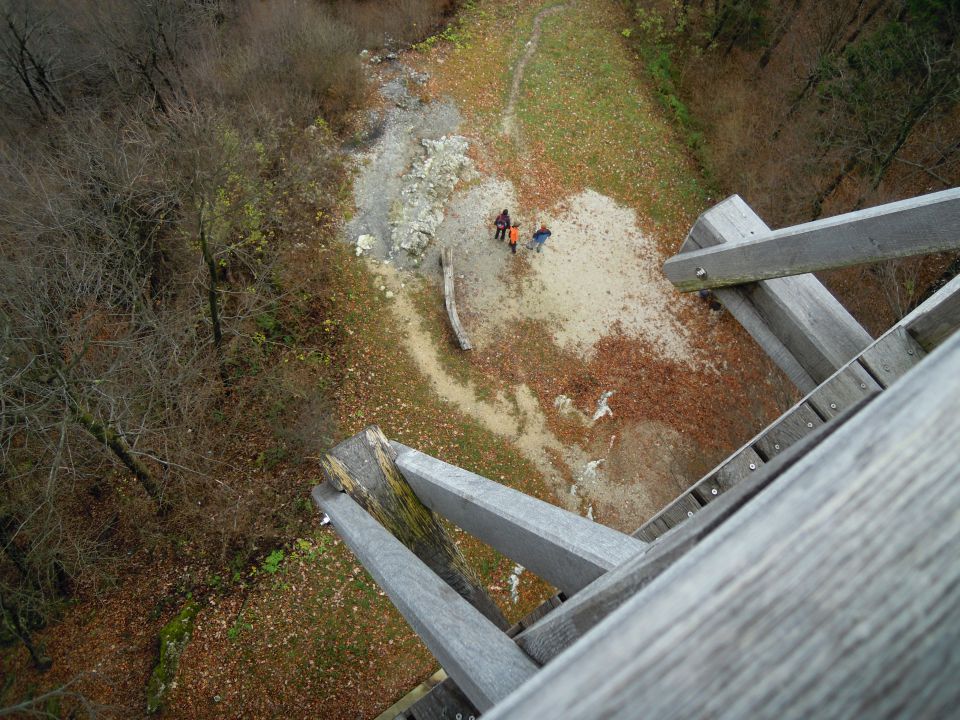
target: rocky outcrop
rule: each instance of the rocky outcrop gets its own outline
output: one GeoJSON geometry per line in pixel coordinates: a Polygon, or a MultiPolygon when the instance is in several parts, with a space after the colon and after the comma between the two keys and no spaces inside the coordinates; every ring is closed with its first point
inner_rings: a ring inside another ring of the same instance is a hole
{"type": "Polygon", "coordinates": [[[444,218],[444,208],[457,183],[475,176],[473,164],[467,153],[468,144],[465,138],[458,136],[444,136],[437,140],[423,139],[421,143],[427,152],[415,161],[410,171],[403,178],[400,199],[395,202],[391,212],[391,256],[402,249],[418,258],[432,239],[437,228],[444,218]]]}

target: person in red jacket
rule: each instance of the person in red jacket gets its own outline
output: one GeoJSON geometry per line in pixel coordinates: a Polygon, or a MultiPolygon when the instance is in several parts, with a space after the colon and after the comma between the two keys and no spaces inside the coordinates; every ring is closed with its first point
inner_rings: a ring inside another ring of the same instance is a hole
{"type": "Polygon", "coordinates": [[[496,217],[494,225],[496,226],[495,240],[506,239],[507,232],[511,224],[509,213],[507,209],[504,209],[501,214],[496,217]]]}

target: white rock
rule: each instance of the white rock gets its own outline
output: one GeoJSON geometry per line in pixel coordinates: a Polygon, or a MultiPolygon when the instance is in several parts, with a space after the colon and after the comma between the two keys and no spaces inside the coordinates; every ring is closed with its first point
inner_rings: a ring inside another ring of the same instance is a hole
{"type": "Polygon", "coordinates": [[[358,256],[362,255],[365,251],[371,251],[376,241],[376,237],[368,234],[363,234],[358,237],[356,243],[356,255],[358,256]]]}

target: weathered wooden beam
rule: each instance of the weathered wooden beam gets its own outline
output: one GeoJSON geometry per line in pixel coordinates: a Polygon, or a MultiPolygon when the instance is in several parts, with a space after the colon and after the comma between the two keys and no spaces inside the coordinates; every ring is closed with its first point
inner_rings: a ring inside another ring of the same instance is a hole
{"type": "MultiPolygon", "coordinates": [[[[871,343],[871,337],[813,275],[771,280],[734,288],[717,289],[716,296],[769,356],[803,393],[807,393],[871,343]]],[[[702,248],[743,243],[769,232],[768,226],[739,196],[734,195],[706,211],[698,218],[681,248],[681,256],[702,248]]]]}
{"type": "Polygon", "coordinates": [[[855,413],[848,411],[845,415],[827,426],[822,425],[731,489],[718,497],[689,520],[671,528],[650,545],[648,552],[629,561],[608,573],[576,596],[517,636],[517,643],[538,663],[545,664],[555,657],[699,543],[760,492],[855,413]]]}
{"type": "Polygon", "coordinates": [[[807,454],[702,541],[582,637],[509,698],[486,715],[487,720],[557,717],[600,718],[735,718],[946,717],[960,706],[960,654],[956,650],[960,611],[960,465],[960,336],[955,335],[807,454]]]}
{"type": "Polygon", "coordinates": [[[943,342],[960,327],[960,290],[951,293],[942,300],[914,318],[907,325],[907,330],[915,341],[926,350],[931,350],[943,342]]]}
{"type": "Polygon", "coordinates": [[[396,465],[418,497],[426,506],[544,579],[570,596],[604,573],[643,551],[646,545],[637,539],[503,485],[395,442],[397,452],[396,465]]]}
{"type": "Polygon", "coordinates": [[[678,254],[664,263],[664,273],[680,291],[723,287],[865,263],[871,263],[903,257],[960,249],[960,188],[947,190],[761,234],[740,242],[678,254]]]}
{"type": "Polygon", "coordinates": [[[436,515],[423,505],[395,465],[396,452],[377,426],[372,426],[340,443],[321,459],[321,468],[326,479],[339,489],[347,493],[456,591],[501,629],[506,630],[509,626],[501,611],[486,592],[436,515]]]}
{"type": "Polygon", "coordinates": [[[460,321],[456,306],[454,270],[453,265],[453,249],[444,245],[441,251],[441,262],[443,270],[445,304],[450,322],[462,350],[472,350],[473,347],[460,321]]]}
{"type": "Polygon", "coordinates": [[[457,593],[430,568],[349,496],[328,482],[314,487],[312,496],[322,511],[326,513],[340,536],[387,595],[445,670],[478,709],[487,710],[533,676],[538,668],[509,637],[457,593]]]}

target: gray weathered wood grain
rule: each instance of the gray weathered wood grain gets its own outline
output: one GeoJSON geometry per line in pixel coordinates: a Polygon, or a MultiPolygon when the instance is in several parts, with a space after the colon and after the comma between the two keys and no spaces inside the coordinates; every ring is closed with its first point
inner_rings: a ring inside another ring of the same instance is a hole
{"type": "Polygon", "coordinates": [[[467,334],[462,325],[456,308],[454,272],[453,263],[453,252],[452,248],[444,246],[441,251],[441,259],[444,281],[444,293],[445,305],[450,322],[462,350],[473,350],[472,345],[467,334]]]}
{"type": "Polygon", "coordinates": [[[807,401],[821,417],[828,419],[836,416],[862,399],[881,390],[880,386],[858,362],[853,362],[821,385],[807,397],[807,401]]]}
{"type": "Polygon", "coordinates": [[[960,652],[960,463],[960,336],[954,336],[785,472],[701,542],[551,662],[517,692],[486,715],[487,720],[570,717],[586,720],[606,718],[746,718],[792,720],[812,718],[936,718],[953,716],[960,705],[960,652]]]}
{"type": "Polygon", "coordinates": [[[399,539],[454,589],[505,631],[509,625],[499,608],[487,594],[480,581],[437,516],[420,501],[395,464],[396,452],[377,426],[371,426],[338,444],[321,458],[320,463],[325,478],[352,497],[393,535],[399,539]]]}
{"type": "Polygon", "coordinates": [[[551,660],[651,581],[713,531],[782,473],[853,415],[852,410],[827,426],[822,425],[760,469],[682,524],[676,526],[655,540],[644,555],[635,558],[608,573],[585,589],[580,595],[564,604],[561,609],[541,619],[517,637],[518,644],[536,661],[543,664],[551,660]]]}
{"type": "Polygon", "coordinates": [[[448,674],[480,710],[487,710],[533,676],[538,668],[511,639],[441,579],[415,555],[347,495],[327,482],[313,488],[312,495],[319,508],[328,515],[336,531],[420,637],[448,674]]]}
{"type": "Polygon", "coordinates": [[[883,388],[888,387],[922,359],[927,354],[903,327],[896,327],[881,337],[860,355],[860,363],[883,388]]]}
{"type": "Polygon", "coordinates": [[[758,453],[763,457],[771,459],[811,432],[824,422],[806,402],[802,402],[789,410],[755,439],[753,444],[758,453]]]}
{"type": "MultiPolygon", "coordinates": [[[[802,275],[716,291],[716,296],[769,356],[803,393],[809,392],[870,343],[871,337],[813,275],[802,275]]],[[[734,195],[703,213],[694,225],[681,248],[688,249],[740,243],[769,232],[768,226],[739,196],[734,195]]]]}
{"type": "Polygon", "coordinates": [[[910,334],[920,346],[927,350],[931,350],[943,342],[960,327],[960,290],[949,294],[941,301],[913,319],[906,325],[910,334]]]}
{"type": "Polygon", "coordinates": [[[770,328],[817,383],[822,382],[840,367],[858,354],[872,342],[871,337],[828,290],[813,275],[801,275],[796,277],[771,280],[746,286],[743,290],[770,328]]]}
{"type": "Polygon", "coordinates": [[[664,264],[664,274],[682,291],[729,286],[853,265],[956,249],[960,248],[960,187],[761,234],[738,242],[676,255],[664,264]],[[698,271],[707,273],[698,278],[698,271]]]}
{"type": "Polygon", "coordinates": [[[533,572],[570,596],[610,569],[643,551],[645,544],[637,539],[503,485],[395,442],[397,453],[396,464],[419,498],[426,506],[533,572]]]}
{"type": "Polygon", "coordinates": [[[463,720],[480,717],[480,713],[474,706],[451,678],[447,678],[431,689],[429,693],[412,705],[403,715],[403,720],[455,720],[458,716],[463,720]]]}

